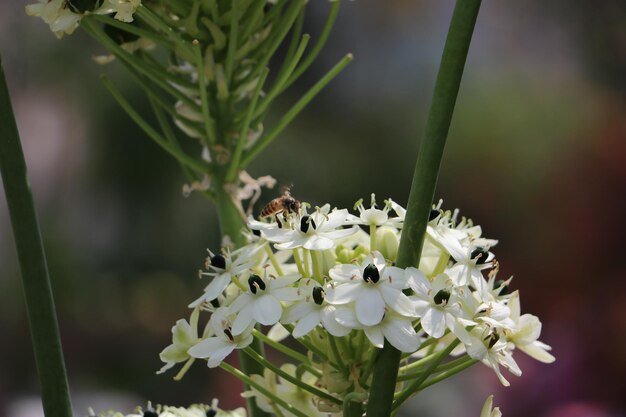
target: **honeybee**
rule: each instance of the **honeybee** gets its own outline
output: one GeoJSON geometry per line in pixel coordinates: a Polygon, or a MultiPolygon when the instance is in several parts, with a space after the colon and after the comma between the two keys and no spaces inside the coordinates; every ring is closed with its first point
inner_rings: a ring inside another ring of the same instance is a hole
{"type": "Polygon", "coordinates": [[[297,200],[291,196],[289,188],[285,188],[281,196],[270,201],[262,210],[260,214],[260,218],[268,217],[274,215],[279,227],[283,227],[281,223],[277,216],[281,213],[299,213],[301,203],[297,200]]]}

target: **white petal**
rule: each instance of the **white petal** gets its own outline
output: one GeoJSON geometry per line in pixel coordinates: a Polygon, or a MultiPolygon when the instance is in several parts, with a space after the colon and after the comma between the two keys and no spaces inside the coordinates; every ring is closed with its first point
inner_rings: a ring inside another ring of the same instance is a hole
{"type": "Polygon", "coordinates": [[[444,333],[446,328],[446,324],[445,317],[442,311],[436,308],[429,308],[424,315],[421,320],[422,327],[426,333],[435,338],[440,338],[444,333]]]}
{"type": "Polygon", "coordinates": [[[408,317],[415,317],[415,306],[407,296],[400,291],[400,290],[383,285],[379,285],[378,287],[381,294],[384,300],[386,305],[392,310],[396,312],[401,315],[408,317]]]}
{"type": "Polygon", "coordinates": [[[218,297],[226,288],[230,282],[230,274],[220,274],[213,279],[205,289],[205,300],[210,301],[218,297]]]}
{"type": "Polygon", "coordinates": [[[213,354],[213,352],[217,350],[223,346],[225,342],[222,338],[218,337],[210,337],[205,339],[188,350],[189,356],[196,358],[207,358],[213,354]]]}
{"type": "Polygon", "coordinates": [[[285,309],[281,322],[286,324],[290,324],[298,320],[312,312],[314,308],[312,303],[308,302],[301,302],[292,305],[285,309]]]}
{"type": "Polygon", "coordinates": [[[339,323],[336,319],[335,315],[335,311],[327,308],[321,312],[321,320],[322,324],[327,331],[332,335],[338,337],[342,337],[350,333],[351,329],[339,323]]]}
{"type": "Polygon", "coordinates": [[[236,317],[232,324],[232,328],[231,331],[234,336],[238,335],[242,333],[255,322],[253,314],[253,304],[248,304],[247,306],[238,312],[236,317]]]}
{"type": "Polygon", "coordinates": [[[314,235],[307,238],[303,246],[305,249],[314,250],[323,250],[330,249],[334,247],[334,243],[332,239],[319,235],[314,235]]]}
{"type": "Polygon", "coordinates": [[[360,295],[361,290],[363,286],[358,282],[356,283],[348,283],[340,284],[333,289],[331,288],[327,291],[326,295],[326,299],[330,304],[339,305],[346,304],[355,301],[360,295]]]}
{"type": "Polygon", "coordinates": [[[408,287],[407,281],[407,277],[404,270],[396,267],[389,266],[384,268],[383,279],[389,281],[389,285],[390,285],[394,288],[402,290],[408,287]]]}
{"type": "Polygon", "coordinates": [[[225,343],[221,346],[208,358],[207,365],[211,368],[217,367],[235,348],[235,345],[232,343],[225,343]]]}
{"type": "Polygon", "coordinates": [[[546,363],[551,363],[555,361],[555,357],[546,351],[551,349],[550,347],[538,341],[536,341],[531,344],[520,346],[518,348],[533,358],[541,362],[546,363]]]}
{"type": "Polygon", "coordinates": [[[344,306],[336,308],[334,315],[337,322],[342,325],[349,328],[353,329],[362,327],[362,325],[358,322],[355,311],[354,312],[353,306],[349,306],[345,307],[344,306]]]}
{"type": "Polygon", "coordinates": [[[385,305],[380,292],[373,288],[368,288],[363,286],[355,304],[355,310],[357,318],[362,325],[373,326],[381,322],[383,318],[385,305]]]}
{"type": "Polygon", "coordinates": [[[280,342],[287,338],[290,334],[288,330],[283,326],[279,323],[277,323],[269,330],[267,336],[272,340],[278,342],[280,342]]]}
{"type": "Polygon", "coordinates": [[[354,234],[359,230],[357,226],[347,229],[340,229],[327,232],[322,232],[319,234],[329,239],[334,240],[341,239],[350,236],[354,234]]]}
{"type": "Polygon", "coordinates": [[[278,322],[282,313],[282,307],[279,301],[272,295],[262,295],[255,300],[254,305],[254,316],[257,322],[266,325],[272,325],[278,322]]]}
{"type": "Polygon", "coordinates": [[[378,325],[373,327],[369,327],[364,329],[366,335],[372,344],[373,345],[378,348],[383,348],[384,344],[384,336],[382,331],[378,325]]]}
{"type": "Polygon", "coordinates": [[[384,321],[385,322],[382,328],[385,338],[397,349],[403,352],[411,353],[416,351],[420,344],[419,339],[409,320],[405,320],[390,318],[384,321]]]}
{"type": "Polygon", "coordinates": [[[330,269],[329,274],[332,279],[336,281],[345,282],[351,282],[361,278],[362,275],[358,266],[349,264],[340,264],[330,269]]]}
{"type": "Polygon", "coordinates": [[[315,328],[320,322],[320,310],[312,313],[300,320],[296,326],[293,331],[293,337],[298,338],[303,336],[307,334],[315,328]]]}

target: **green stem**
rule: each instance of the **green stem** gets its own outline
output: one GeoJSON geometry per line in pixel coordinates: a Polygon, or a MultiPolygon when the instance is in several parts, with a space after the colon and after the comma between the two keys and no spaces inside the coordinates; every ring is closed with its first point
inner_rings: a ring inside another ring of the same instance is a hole
{"type": "Polygon", "coordinates": [[[231,5],[231,10],[230,33],[228,39],[228,45],[225,67],[226,79],[230,88],[233,84],[232,79],[235,57],[235,53],[237,49],[239,28],[238,28],[240,16],[239,17],[240,12],[239,8],[240,4],[240,0],[232,0],[231,5]]]}
{"type": "MultiPolygon", "coordinates": [[[[402,268],[418,266],[429,214],[432,203],[440,165],[465,63],[481,0],[459,0],[456,4],[447,37],[431,104],[413,178],[401,240],[398,253],[397,265],[402,268]]],[[[386,341],[375,366],[374,373],[367,410],[368,417],[385,417],[390,416],[401,353],[386,341]]]]}
{"type": "Polygon", "coordinates": [[[296,361],[305,364],[311,363],[308,357],[290,348],[279,342],[277,342],[271,339],[266,335],[259,331],[253,328],[252,332],[254,337],[259,339],[269,346],[286,355],[290,357],[296,361]]]}
{"type": "Polygon", "coordinates": [[[455,339],[454,341],[438,354],[420,376],[415,379],[401,392],[396,395],[392,408],[394,410],[418,390],[422,384],[434,371],[445,357],[447,357],[454,348],[460,343],[460,339],[455,339]]]}
{"type": "Polygon", "coordinates": [[[304,108],[329,82],[333,79],[351,62],[353,58],[352,54],[348,54],[337,64],[321,79],[303,96],[297,101],[294,105],[279,121],[275,127],[257,141],[243,157],[241,161],[241,168],[245,167],[279,135],[287,126],[304,108]]]}
{"type": "Polygon", "coordinates": [[[209,101],[208,97],[204,64],[204,58],[201,51],[199,42],[195,41],[192,44],[196,60],[198,79],[198,83],[200,91],[202,112],[202,115],[204,122],[206,140],[211,144],[216,144],[216,134],[213,130],[213,120],[210,115],[209,101]]]}
{"type": "Polygon", "coordinates": [[[21,272],[28,317],[39,380],[41,385],[43,408],[46,417],[72,417],[70,397],[54,303],[44,249],[27,174],[26,165],[12,108],[2,63],[0,58],[0,167],[14,235],[21,272]]]}
{"type": "Polygon", "coordinates": [[[329,344],[331,348],[331,351],[335,360],[339,367],[339,369],[343,374],[347,376],[349,375],[349,371],[347,367],[344,363],[341,355],[337,346],[335,336],[328,334],[328,338],[329,344]]]}
{"type": "MultiPolygon", "coordinates": [[[[222,184],[216,184],[215,191],[215,201],[217,206],[220,228],[222,236],[228,236],[236,247],[242,247],[245,243],[245,238],[242,232],[245,226],[243,218],[229,195],[224,189],[222,184]]],[[[246,375],[250,375],[254,374],[263,375],[263,367],[243,352],[239,351],[238,354],[241,369],[246,375]]],[[[252,397],[246,400],[250,417],[269,417],[269,414],[261,410],[252,397]]],[[[258,338],[254,338],[250,348],[262,355],[264,354],[263,344],[258,338]]]]}
{"type": "Polygon", "coordinates": [[[420,385],[418,391],[420,391],[432,385],[450,377],[472,366],[479,361],[471,358],[466,358],[463,362],[456,366],[446,371],[439,374],[420,385]]]}
{"type": "Polygon", "coordinates": [[[337,404],[342,404],[341,400],[325,392],[307,384],[294,376],[284,371],[260,355],[249,348],[245,348],[244,352],[266,369],[268,369],[277,375],[306,391],[318,397],[337,404]]]}
{"type": "Polygon", "coordinates": [[[367,395],[362,392],[351,392],[345,396],[343,404],[343,417],[361,417],[363,414],[363,403],[366,399],[367,395]]]}
{"type": "Polygon", "coordinates": [[[106,77],[102,76],[101,79],[103,83],[118,103],[143,131],[151,138],[162,148],[181,163],[193,169],[202,173],[209,172],[210,168],[203,163],[184,153],[181,149],[174,146],[161,136],[157,131],[153,129],[151,125],[141,117],[138,113],[124,98],[121,93],[106,77]]]}
{"type": "MultiPolygon", "coordinates": [[[[237,369],[225,362],[221,362],[220,367],[245,383],[248,386],[253,388],[273,402],[298,417],[309,417],[290,404],[274,394],[262,385],[257,383],[244,372],[237,369]]],[[[269,414],[259,410],[261,414],[251,413],[251,417],[259,415],[269,416],[269,414]]],[[[254,399],[253,398],[248,400],[248,404],[253,403],[257,409],[254,399]]]]}

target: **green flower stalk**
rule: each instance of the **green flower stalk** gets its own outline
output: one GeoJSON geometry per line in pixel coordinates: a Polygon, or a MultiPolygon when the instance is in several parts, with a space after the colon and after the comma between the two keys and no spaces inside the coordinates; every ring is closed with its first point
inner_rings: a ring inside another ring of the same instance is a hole
{"type": "Polygon", "coordinates": [[[0,167],[17,249],[31,334],[41,389],[44,412],[47,417],[72,417],[69,391],[52,292],[45,255],[24,158],[14,117],[3,67],[0,59],[0,167]]]}
{"type": "MultiPolygon", "coordinates": [[[[408,202],[405,229],[398,250],[398,266],[405,267],[419,265],[428,220],[446,140],[474,27],[481,2],[481,0],[458,0],[455,7],[444,49],[423,139],[421,143],[408,202]]],[[[384,417],[390,415],[401,352],[387,343],[377,360],[374,372],[374,380],[376,384],[372,386],[367,413],[369,417],[384,417]]]]}

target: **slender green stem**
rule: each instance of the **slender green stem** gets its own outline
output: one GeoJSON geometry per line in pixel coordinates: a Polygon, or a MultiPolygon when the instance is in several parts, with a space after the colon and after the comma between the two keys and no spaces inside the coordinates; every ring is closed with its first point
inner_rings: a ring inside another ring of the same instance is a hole
{"type": "MultiPolygon", "coordinates": [[[[150,93],[147,93],[148,100],[149,100],[155,116],[163,134],[170,144],[175,147],[181,150],[180,145],[162,109],[157,101],[152,97],[150,93]]],[[[188,167],[181,163],[179,163],[182,170],[188,181],[192,182],[197,181],[198,177],[188,167]]]]}
{"type": "Polygon", "coordinates": [[[266,78],[269,72],[269,68],[264,68],[258,80],[246,113],[243,123],[239,132],[239,136],[226,176],[226,181],[231,182],[235,180],[238,170],[245,143],[247,142],[248,132],[253,115],[256,108],[258,99],[265,83],[266,78]]]}
{"type": "Polygon", "coordinates": [[[202,116],[204,121],[206,140],[211,144],[216,144],[216,134],[213,129],[214,123],[210,115],[209,102],[207,90],[204,62],[204,58],[201,51],[199,42],[194,41],[193,44],[194,55],[196,59],[198,77],[198,81],[200,92],[202,112],[202,116]]]}
{"type": "Polygon", "coordinates": [[[366,399],[367,395],[362,392],[351,392],[344,397],[343,408],[343,417],[362,417],[363,413],[363,403],[366,399]]]}
{"type": "Polygon", "coordinates": [[[315,280],[321,285],[324,285],[324,281],[323,281],[321,268],[320,264],[319,253],[317,250],[311,250],[310,253],[311,262],[313,267],[313,272],[315,280]]]}
{"type": "MultiPolygon", "coordinates": [[[[225,362],[221,362],[220,367],[242,381],[247,385],[255,389],[270,400],[289,412],[299,417],[309,417],[299,410],[270,391],[262,385],[256,382],[245,373],[237,369],[225,362]]],[[[270,414],[264,413],[265,416],[270,414]]]]}
{"type": "Polygon", "coordinates": [[[158,144],[162,148],[175,158],[181,163],[197,171],[205,173],[209,171],[209,167],[203,163],[189,156],[176,147],[171,144],[157,132],[153,129],[151,125],[142,118],[137,112],[124,98],[121,93],[104,75],[101,79],[103,83],[118,103],[144,132],[158,144]]]}
{"type": "Polygon", "coordinates": [[[269,244],[268,243],[265,247],[266,252],[271,263],[275,270],[278,275],[282,276],[283,274],[282,268],[281,268],[279,263],[276,258],[269,244]]]}
{"type": "Polygon", "coordinates": [[[239,28],[240,0],[232,0],[231,5],[231,10],[230,33],[228,39],[228,44],[225,68],[226,77],[228,85],[232,87],[233,83],[232,76],[235,58],[235,54],[237,50],[239,28]]]}
{"type": "Polygon", "coordinates": [[[420,391],[432,385],[450,377],[472,366],[479,361],[471,358],[465,358],[465,361],[454,367],[437,375],[420,385],[418,391],[420,391]]]}
{"type": "Polygon", "coordinates": [[[257,141],[243,157],[241,163],[242,168],[246,166],[262,151],[284,130],[287,126],[304,108],[329,82],[333,79],[351,62],[353,58],[352,54],[348,54],[341,60],[303,96],[297,101],[294,105],[280,120],[275,127],[257,141]]]}
{"type": "Polygon", "coordinates": [[[421,385],[434,371],[437,367],[450,353],[460,342],[460,339],[456,339],[443,350],[437,354],[437,357],[432,360],[427,368],[402,391],[395,396],[395,400],[393,402],[392,409],[397,409],[401,404],[418,390],[421,385]]]}
{"type": "Polygon", "coordinates": [[[372,354],[369,360],[366,364],[365,368],[361,373],[359,380],[359,384],[364,387],[368,386],[367,381],[373,369],[375,363],[376,363],[380,349],[376,349],[372,354]]]}
{"type": "Polygon", "coordinates": [[[331,395],[324,391],[318,389],[305,383],[294,376],[284,371],[249,348],[245,348],[243,351],[265,368],[270,370],[277,375],[308,392],[319,397],[336,404],[342,404],[341,400],[331,395]]]}
{"type": "Polygon", "coordinates": [[[303,266],[301,258],[299,254],[298,248],[296,248],[292,250],[293,257],[297,267],[299,273],[304,277],[305,275],[305,270],[303,266]]]}
{"type": "Polygon", "coordinates": [[[327,41],[338,14],[340,3],[340,1],[336,1],[332,3],[331,10],[327,19],[326,23],[318,40],[310,52],[303,61],[291,75],[289,79],[282,89],[286,89],[302,75],[310,66],[315,60],[323,48],[327,41]]]}
{"type": "Polygon", "coordinates": [[[301,58],[307,46],[311,36],[304,34],[298,48],[291,59],[280,73],[268,93],[255,111],[253,116],[257,117],[267,110],[272,101],[277,97],[280,92],[284,90],[284,86],[288,78],[301,58]]]}
{"type": "MultiPolygon", "coordinates": [[[[418,266],[428,219],[434,194],[440,165],[465,63],[481,0],[459,0],[456,4],[443,53],[432,101],[427,120],[423,139],[421,143],[408,202],[406,215],[397,260],[398,267],[418,266]]],[[[375,366],[374,373],[367,410],[368,417],[388,417],[392,409],[392,403],[401,353],[386,341],[385,345],[375,366]]]]}
{"type": "MultiPolygon", "coordinates": [[[[310,256],[308,256],[308,250],[304,248],[302,248],[302,253],[303,265],[306,277],[312,277],[311,270],[311,263],[309,262],[310,256]]],[[[297,247],[296,249],[293,250],[297,250],[297,247]]]]}
{"type": "MultiPolygon", "coordinates": [[[[460,364],[465,362],[468,358],[467,356],[463,356],[440,365],[432,372],[436,373],[445,371],[449,369],[454,368],[460,364]]],[[[404,373],[398,377],[398,381],[407,381],[416,378],[421,375],[423,371],[419,370],[415,372],[406,372],[406,367],[403,367],[399,370],[404,373]]],[[[429,356],[431,359],[437,356],[436,352],[435,354],[429,356]]],[[[417,367],[418,370],[422,367],[417,367]]]]}
{"type": "Polygon", "coordinates": [[[266,335],[259,331],[253,328],[253,336],[260,339],[267,345],[286,355],[290,357],[296,361],[304,364],[311,363],[307,356],[300,353],[288,347],[281,343],[275,341],[271,339],[266,335]]]}
{"type": "Polygon", "coordinates": [[[72,417],[71,403],[54,303],[45,254],[27,173],[26,165],[10,100],[8,88],[0,58],[0,167],[14,235],[21,272],[27,311],[39,379],[41,387],[44,412],[46,417],[72,417]]]}
{"type": "Polygon", "coordinates": [[[108,25],[143,38],[149,39],[171,50],[174,49],[174,44],[157,33],[126,23],[117,20],[111,17],[103,15],[92,14],[87,18],[94,19],[108,25]]]}
{"type": "Polygon", "coordinates": [[[139,72],[146,76],[166,92],[172,96],[188,105],[192,109],[198,111],[202,111],[196,102],[178,90],[167,82],[168,73],[157,69],[153,66],[149,65],[123,49],[103,32],[91,19],[85,19],[81,21],[81,26],[92,36],[118,58],[128,64],[139,72]]]}
{"type": "Polygon", "coordinates": [[[343,374],[347,376],[349,375],[349,371],[347,367],[344,363],[336,343],[335,336],[328,334],[328,339],[332,354],[340,370],[343,374]]]}

